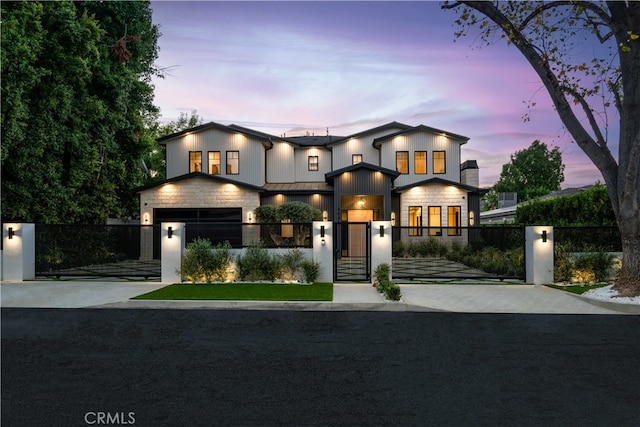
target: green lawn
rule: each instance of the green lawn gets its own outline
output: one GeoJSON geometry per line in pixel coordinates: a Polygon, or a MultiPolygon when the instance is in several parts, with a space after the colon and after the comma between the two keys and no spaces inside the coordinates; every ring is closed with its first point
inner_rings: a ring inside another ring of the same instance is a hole
{"type": "Polygon", "coordinates": [[[229,283],[227,284],[176,284],[165,287],[158,290],[135,297],[132,299],[163,300],[243,300],[266,301],[333,301],[333,283],[316,283],[312,285],[288,284],[270,284],[260,283],[244,284],[229,283]]]}
{"type": "Polygon", "coordinates": [[[545,285],[547,286],[556,289],[562,290],[576,294],[582,294],[590,290],[602,287],[607,286],[607,284],[596,284],[592,285],[569,285],[565,286],[561,285],[545,285]]]}

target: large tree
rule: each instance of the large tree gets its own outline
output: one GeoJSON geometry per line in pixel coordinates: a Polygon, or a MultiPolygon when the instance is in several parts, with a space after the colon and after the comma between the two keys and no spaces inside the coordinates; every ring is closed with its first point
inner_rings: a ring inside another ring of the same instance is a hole
{"type": "Polygon", "coordinates": [[[143,121],[145,114],[154,111],[151,76],[158,73],[153,64],[157,56],[158,29],[152,25],[149,2],[60,2],[2,2],[1,64],[2,80],[2,218],[6,221],[61,223],[100,223],[110,216],[122,217],[136,211],[135,187],[141,184],[144,175],[140,160],[150,143],[143,121]]]}
{"type": "Polygon", "coordinates": [[[549,150],[546,144],[536,140],[526,149],[520,150],[511,155],[510,162],[503,166],[499,180],[494,184],[493,188],[497,193],[508,192],[517,192],[519,202],[532,199],[560,189],[560,185],[564,180],[564,167],[561,153],[558,147],[549,150]]]}
{"type": "Polygon", "coordinates": [[[630,1],[593,2],[581,1],[523,2],[482,2],[460,1],[443,3],[443,8],[459,10],[457,37],[462,36],[473,27],[480,32],[480,40],[488,44],[501,39],[514,46],[523,56],[538,75],[567,131],[602,174],[622,238],[623,258],[621,271],[615,287],[621,296],[640,296],[640,2],[630,1]],[[612,107],[619,117],[619,134],[617,158],[612,154],[607,129],[607,113],[612,107]],[[601,49],[583,49],[577,52],[575,48],[588,43],[601,43],[601,49]],[[585,59],[585,51],[594,53],[585,59]]]}

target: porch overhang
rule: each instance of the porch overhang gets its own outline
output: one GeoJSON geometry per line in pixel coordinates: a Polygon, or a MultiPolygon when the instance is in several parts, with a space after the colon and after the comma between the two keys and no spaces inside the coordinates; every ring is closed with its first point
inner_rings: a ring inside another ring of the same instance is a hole
{"type": "Polygon", "coordinates": [[[347,172],[351,172],[361,170],[368,170],[374,172],[379,172],[391,178],[392,183],[400,174],[399,172],[368,163],[363,162],[357,164],[348,166],[325,174],[325,178],[327,183],[332,184],[335,178],[347,172]]]}

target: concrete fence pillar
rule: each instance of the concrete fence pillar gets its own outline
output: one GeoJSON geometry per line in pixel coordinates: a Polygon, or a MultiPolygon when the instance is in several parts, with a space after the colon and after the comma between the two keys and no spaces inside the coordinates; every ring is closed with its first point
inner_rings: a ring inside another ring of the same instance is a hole
{"type": "Polygon", "coordinates": [[[554,238],[552,226],[530,226],[525,228],[525,252],[526,282],[536,284],[534,285],[549,284],[554,283],[554,238]]]}
{"type": "Polygon", "coordinates": [[[371,282],[374,283],[375,279],[374,272],[379,265],[385,263],[389,265],[391,272],[392,264],[392,226],[391,221],[371,221],[371,282]]]}
{"type": "Polygon", "coordinates": [[[181,262],[186,249],[186,231],[184,223],[161,223],[161,281],[164,283],[178,283],[183,280],[179,271],[181,266],[181,262]]]}
{"type": "Polygon", "coordinates": [[[2,280],[13,281],[33,280],[35,277],[35,224],[25,223],[4,223],[2,227],[3,250],[2,253],[2,280]]]}
{"type": "Polygon", "coordinates": [[[312,227],[313,243],[313,261],[320,263],[320,273],[317,280],[320,282],[333,282],[334,277],[333,248],[334,243],[333,238],[334,234],[333,223],[328,221],[314,221],[312,227]]]}

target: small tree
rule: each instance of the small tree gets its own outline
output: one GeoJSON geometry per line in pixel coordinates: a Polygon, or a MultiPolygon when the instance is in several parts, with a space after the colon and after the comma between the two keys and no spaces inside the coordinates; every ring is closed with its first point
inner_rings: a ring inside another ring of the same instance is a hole
{"type": "MultiPolygon", "coordinates": [[[[319,210],[314,208],[309,204],[297,201],[291,201],[276,207],[269,205],[261,206],[255,209],[256,220],[261,223],[290,222],[296,224],[291,226],[293,230],[293,243],[298,246],[303,245],[305,239],[309,237],[310,229],[301,223],[308,223],[322,218],[322,214],[319,210]]],[[[270,236],[275,243],[279,246],[284,245],[284,240],[278,231],[278,227],[270,227],[270,236]]]]}

